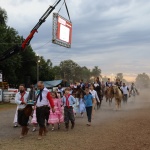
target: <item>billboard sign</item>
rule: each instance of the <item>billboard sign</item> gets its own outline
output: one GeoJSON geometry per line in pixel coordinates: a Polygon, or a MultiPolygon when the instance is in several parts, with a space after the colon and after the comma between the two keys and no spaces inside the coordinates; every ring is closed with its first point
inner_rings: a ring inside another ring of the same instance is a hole
{"type": "Polygon", "coordinates": [[[53,37],[52,42],[55,44],[59,44],[57,45],[63,46],[69,48],[71,48],[72,36],[72,23],[63,17],[58,14],[59,13],[54,13],[53,16],[53,37]]]}

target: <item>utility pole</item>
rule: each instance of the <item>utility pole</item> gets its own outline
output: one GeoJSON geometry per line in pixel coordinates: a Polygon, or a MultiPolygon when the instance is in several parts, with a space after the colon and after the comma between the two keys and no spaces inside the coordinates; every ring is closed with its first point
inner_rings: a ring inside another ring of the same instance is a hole
{"type": "Polygon", "coordinates": [[[39,80],[39,69],[40,59],[38,53],[37,55],[37,83],[39,80]]]}

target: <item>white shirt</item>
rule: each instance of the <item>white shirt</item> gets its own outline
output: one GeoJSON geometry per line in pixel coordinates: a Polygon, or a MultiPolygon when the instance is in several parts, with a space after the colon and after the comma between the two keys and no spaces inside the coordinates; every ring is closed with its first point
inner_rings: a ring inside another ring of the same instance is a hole
{"type": "Polygon", "coordinates": [[[96,91],[94,90],[90,90],[91,95],[92,93],[93,98],[97,99],[98,102],[100,102],[99,98],[96,91]]]}
{"type": "MultiPolygon", "coordinates": [[[[20,104],[22,103],[21,98],[21,94],[22,93],[18,92],[15,97],[15,102],[18,106],[18,109],[22,109],[26,107],[26,105],[24,104],[20,104]]],[[[28,103],[27,102],[29,94],[28,92],[25,92],[24,97],[24,102],[28,103]]]]}
{"type": "Polygon", "coordinates": [[[98,83],[94,83],[94,87],[96,87],[100,85],[98,83]]]}
{"type": "Polygon", "coordinates": [[[42,92],[42,99],[40,103],[40,95],[38,98],[36,105],[38,107],[45,106],[45,105],[49,106],[50,104],[49,105],[49,100],[47,99],[47,95],[49,91],[47,88],[44,88],[42,92]]]}
{"type": "Polygon", "coordinates": [[[130,93],[128,91],[128,87],[127,86],[123,87],[125,86],[122,86],[121,89],[122,90],[124,95],[130,93]]]}
{"type": "Polygon", "coordinates": [[[59,89],[58,88],[58,92],[62,93],[61,94],[62,97],[63,95],[63,90],[64,92],[63,88],[59,89]]]}

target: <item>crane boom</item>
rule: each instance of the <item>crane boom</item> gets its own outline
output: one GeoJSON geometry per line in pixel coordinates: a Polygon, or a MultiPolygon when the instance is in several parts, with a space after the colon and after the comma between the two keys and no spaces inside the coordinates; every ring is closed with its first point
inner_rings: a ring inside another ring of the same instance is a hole
{"type": "Polygon", "coordinates": [[[49,7],[39,20],[38,22],[31,31],[29,35],[27,37],[22,43],[21,45],[14,45],[14,46],[10,48],[1,55],[3,56],[0,56],[0,61],[2,61],[12,56],[17,53],[25,50],[26,46],[28,46],[34,35],[38,30],[38,29],[46,20],[48,16],[52,13],[55,8],[60,2],[62,0],[56,0],[56,2],[52,5],[54,6],[49,6],[49,7]]]}

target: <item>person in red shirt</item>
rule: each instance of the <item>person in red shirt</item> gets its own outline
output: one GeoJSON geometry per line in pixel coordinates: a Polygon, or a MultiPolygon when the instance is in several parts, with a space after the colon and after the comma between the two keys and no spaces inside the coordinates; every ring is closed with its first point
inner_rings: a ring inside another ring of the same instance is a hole
{"type": "Polygon", "coordinates": [[[52,98],[50,93],[48,89],[44,87],[44,83],[41,81],[40,80],[37,84],[38,89],[40,90],[36,100],[36,113],[37,121],[40,127],[39,132],[39,136],[38,138],[39,140],[42,139],[42,134],[45,133],[45,135],[47,131],[45,125],[45,121],[47,117],[48,113],[50,113],[50,106],[51,108],[53,113],[55,112],[53,99],[52,98]]]}

